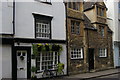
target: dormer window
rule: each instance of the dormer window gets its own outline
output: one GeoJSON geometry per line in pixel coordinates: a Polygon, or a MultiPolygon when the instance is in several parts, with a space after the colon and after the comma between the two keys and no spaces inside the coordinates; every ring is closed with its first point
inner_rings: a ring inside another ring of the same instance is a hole
{"type": "Polygon", "coordinates": [[[106,16],[104,14],[105,9],[101,7],[97,7],[97,15],[100,16],[104,16],[102,17],[106,16]]]}
{"type": "Polygon", "coordinates": [[[70,8],[74,10],[78,10],[79,12],[80,8],[80,3],[78,2],[68,2],[68,8],[70,8]]]}

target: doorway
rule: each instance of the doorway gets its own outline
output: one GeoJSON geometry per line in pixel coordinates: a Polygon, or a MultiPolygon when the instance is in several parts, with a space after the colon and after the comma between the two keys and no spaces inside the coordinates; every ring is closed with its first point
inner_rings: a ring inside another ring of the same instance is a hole
{"type": "Polygon", "coordinates": [[[88,59],[89,67],[89,71],[94,69],[94,48],[89,48],[88,51],[88,59]]]}
{"type": "Polygon", "coordinates": [[[13,48],[15,49],[14,55],[16,56],[14,56],[15,58],[14,57],[15,61],[16,62],[12,61],[14,62],[13,67],[14,70],[12,71],[14,71],[13,74],[14,76],[13,75],[13,78],[24,79],[29,79],[31,76],[31,69],[30,71],[31,67],[31,47],[17,47],[13,48]],[[14,75],[15,73],[17,74],[15,75],[14,75]]]}

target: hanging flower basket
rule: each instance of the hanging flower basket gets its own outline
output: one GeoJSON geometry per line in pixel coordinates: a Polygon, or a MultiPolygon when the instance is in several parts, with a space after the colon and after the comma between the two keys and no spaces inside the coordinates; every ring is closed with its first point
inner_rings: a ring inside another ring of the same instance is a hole
{"type": "Polygon", "coordinates": [[[37,44],[38,50],[39,52],[42,51],[44,46],[41,44],[37,44]]]}
{"type": "Polygon", "coordinates": [[[46,51],[50,51],[50,45],[49,44],[45,44],[45,49],[46,51]]]}
{"type": "Polygon", "coordinates": [[[52,47],[52,51],[60,51],[61,50],[61,46],[56,44],[53,44],[52,47]]]}

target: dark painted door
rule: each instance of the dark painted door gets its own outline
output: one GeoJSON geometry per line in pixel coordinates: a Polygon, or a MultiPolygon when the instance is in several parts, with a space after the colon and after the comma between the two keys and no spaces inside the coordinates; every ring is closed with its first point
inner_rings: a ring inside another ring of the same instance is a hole
{"type": "Polygon", "coordinates": [[[13,71],[16,71],[13,73],[16,73],[16,78],[30,78],[31,76],[30,72],[31,73],[30,71],[31,67],[31,47],[15,47],[15,54],[14,52],[16,60],[15,63],[13,67],[15,68],[13,69],[17,69],[13,71]]]}
{"type": "Polygon", "coordinates": [[[88,56],[89,66],[89,70],[95,69],[94,68],[94,49],[93,48],[89,48],[88,51],[88,56]]]}

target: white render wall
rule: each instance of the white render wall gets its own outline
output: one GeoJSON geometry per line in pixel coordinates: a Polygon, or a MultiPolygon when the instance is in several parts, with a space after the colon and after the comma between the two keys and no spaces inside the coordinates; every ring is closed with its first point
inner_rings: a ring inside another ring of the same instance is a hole
{"type": "MultiPolygon", "coordinates": [[[[0,28],[1,29],[0,34],[13,34],[13,23],[12,25],[13,17],[13,3],[11,2],[2,2],[2,9],[0,9],[0,11],[2,14],[2,19],[1,17],[2,24],[2,28],[0,28]]],[[[6,1],[8,0],[4,0],[6,1]]],[[[0,13],[0,15],[1,15],[1,14],[0,13]]]]}
{"type": "Polygon", "coordinates": [[[33,13],[40,14],[53,17],[51,24],[52,32],[52,39],[63,40],[67,39],[66,38],[65,21],[65,8],[64,3],[60,2],[52,2],[52,5],[43,3],[36,1],[34,2],[17,2],[16,5],[16,32],[15,37],[20,38],[34,38],[35,34],[35,27],[34,18],[32,14],[33,13]]]}
{"type": "Polygon", "coordinates": [[[119,16],[119,11],[118,13],[119,7],[118,6],[118,2],[116,2],[113,0],[109,1],[109,0],[106,2],[105,3],[108,9],[107,12],[107,17],[113,20],[113,26],[112,24],[110,28],[112,29],[113,33],[113,41],[120,41],[118,38],[118,37],[120,34],[118,31],[118,27],[120,27],[118,18],[119,16]]]}
{"type": "Polygon", "coordinates": [[[115,67],[120,66],[120,61],[119,52],[119,48],[117,43],[115,46],[114,44],[114,54],[115,52],[114,57],[114,65],[115,67]]]}
{"type": "Polygon", "coordinates": [[[0,80],[2,79],[2,46],[0,41],[0,80]]]}
{"type": "Polygon", "coordinates": [[[2,78],[11,78],[12,76],[12,70],[11,72],[12,68],[12,64],[11,53],[11,46],[9,45],[2,45],[2,78]]]}
{"type": "Polygon", "coordinates": [[[108,9],[107,13],[107,17],[113,20],[109,21],[111,20],[109,20],[108,23],[110,27],[113,32],[113,41],[114,55],[114,67],[120,66],[120,62],[119,51],[119,46],[118,42],[120,41],[120,36],[119,38],[120,32],[120,23],[119,18],[120,20],[119,6],[118,4],[120,4],[116,1],[113,0],[109,1],[109,0],[105,2],[106,5],[108,9]],[[109,22],[112,22],[112,24],[110,23],[109,22]]]}

